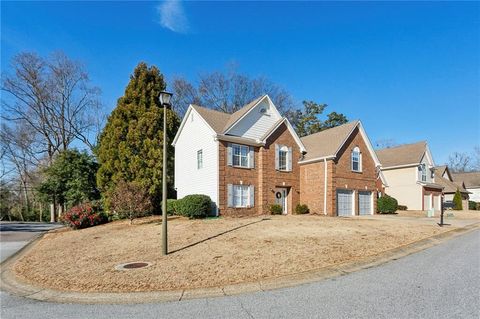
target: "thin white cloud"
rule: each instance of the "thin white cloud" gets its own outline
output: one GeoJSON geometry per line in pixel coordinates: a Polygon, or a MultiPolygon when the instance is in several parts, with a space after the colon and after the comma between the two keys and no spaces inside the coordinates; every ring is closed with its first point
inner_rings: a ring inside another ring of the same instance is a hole
{"type": "Polygon", "coordinates": [[[166,0],[157,7],[158,12],[160,16],[160,20],[159,22],[163,27],[168,29],[174,32],[181,33],[186,33],[189,28],[188,20],[185,14],[181,1],[177,0],[166,0]]]}

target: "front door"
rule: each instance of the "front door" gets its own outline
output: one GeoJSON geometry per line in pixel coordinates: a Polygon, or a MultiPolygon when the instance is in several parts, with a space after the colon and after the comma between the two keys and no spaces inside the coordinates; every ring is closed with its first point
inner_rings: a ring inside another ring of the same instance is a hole
{"type": "Polygon", "coordinates": [[[288,210],[288,205],[287,201],[288,195],[288,189],[286,188],[276,188],[275,193],[275,203],[281,206],[282,208],[282,214],[287,214],[288,210]]]}

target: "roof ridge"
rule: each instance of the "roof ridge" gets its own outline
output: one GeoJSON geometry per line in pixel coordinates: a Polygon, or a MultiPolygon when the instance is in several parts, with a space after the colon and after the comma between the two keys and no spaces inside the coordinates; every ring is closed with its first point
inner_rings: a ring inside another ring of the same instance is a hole
{"type": "Polygon", "coordinates": [[[194,107],[200,108],[205,110],[219,113],[227,115],[231,115],[231,113],[229,113],[217,110],[203,106],[201,106],[196,104],[192,104],[191,103],[192,107],[196,108],[194,107]]]}
{"type": "Polygon", "coordinates": [[[376,150],[377,151],[381,151],[394,149],[408,146],[420,144],[422,143],[426,145],[427,143],[427,141],[425,140],[421,140],[423,141],[420,141],[412,143],[407,143],[395,146],[389,147],[384,148],[376,150]]]}
{"type": "Polygon", "coordinates": [[[336,129],[341,128],[347,125],[357,124],[361,121],[357,120],[352,120],[354,121],[350,121],[341,125],[340,125],[330,128],[314,133],[301,137],[301,139],[305,138],[319,135],[322,133],[336,129]]]}

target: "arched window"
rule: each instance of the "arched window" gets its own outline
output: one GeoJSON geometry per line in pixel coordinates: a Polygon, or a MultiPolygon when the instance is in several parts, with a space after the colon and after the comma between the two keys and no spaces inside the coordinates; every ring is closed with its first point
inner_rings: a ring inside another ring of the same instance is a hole
{"type": "Polygon", "coordinates": [[[351,167],[352,171],[359,172],[361,172],[362,167],[361,158],[361,153],[359,148],[357,147],[356,147],[352,150],[351,157],[351,167]]]}

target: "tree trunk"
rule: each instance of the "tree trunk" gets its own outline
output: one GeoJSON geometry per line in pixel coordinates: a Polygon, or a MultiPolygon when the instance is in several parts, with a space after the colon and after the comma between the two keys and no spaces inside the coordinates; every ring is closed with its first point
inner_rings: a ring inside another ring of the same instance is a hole
{"type": "Polygon", "coordinates": [[[50,206],[50,222],[56,222],[56,208],[55,203],[51,203],[50,206]]]}
{"type": "Polygon", "coordinates": [[[62,204],[58,204],[58,217],[62,216],[64,213],[64,205],[62,204]]]}
{"type": "Polygon", "coordinates": [[[39,222],[42,222],[43,216],[42,217],[43,213],[43,203],[40,202],[39,205],[39,222]]]}

